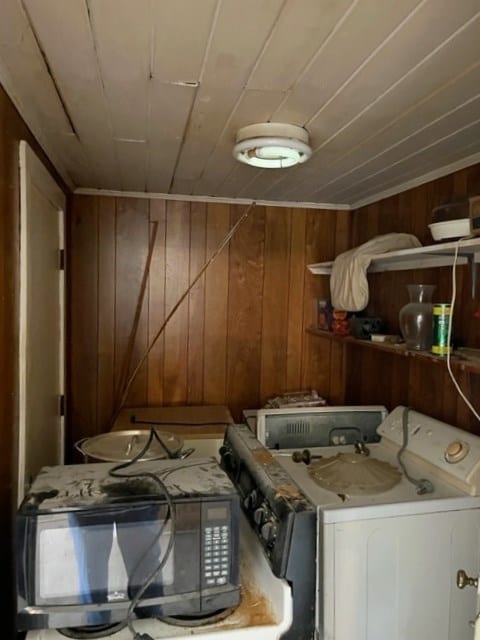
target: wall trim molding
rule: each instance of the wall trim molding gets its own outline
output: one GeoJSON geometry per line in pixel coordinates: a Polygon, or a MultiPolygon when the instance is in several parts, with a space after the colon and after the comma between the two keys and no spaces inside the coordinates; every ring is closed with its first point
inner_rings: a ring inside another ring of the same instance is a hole
{"type": "Polygon", "coordinates": [[[88,188],[77,188],[74,192],[75,195],[106,196],[109,197],[128,197],[152,199],[157,199],[225,204],[250,205],[253,201],[259,206],[266,206],[296,208],[304,208],[324,210],[350,210],[351,206],[347,204],[317,203],[307,202],[274,201],[257,199],[235,198],[186,195],[129,191],[96,189],[88,188]]]}

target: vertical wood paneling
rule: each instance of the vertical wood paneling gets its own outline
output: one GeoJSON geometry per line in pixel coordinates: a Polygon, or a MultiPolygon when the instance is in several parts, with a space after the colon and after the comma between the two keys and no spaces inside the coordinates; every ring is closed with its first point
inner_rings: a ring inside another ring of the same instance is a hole
{"type": "Polygon", "coordinates": [[[261,398],[269,398],[276,394],[278,389],[285,389],[287,370],[286,366],[288,334],[287,330],[288,312],[288,297],[281,295],[289,276],[290,264],[290,244],[291,210],[267,207],[265,211],[265,255],[263,289],[262,320],[261,387],[261,398]]]}
{"type": "MultiPolygon", "coordinates": [[[[223,404],[226,400],[226,393],[227,335],[226,331],[228,300],[228,278],[229,248],[227,245],[207,270],[205,276],[204,373],[204,384],[203,403],[208,404],[223,404]]],[[[208,204],[207,211],[206,250],[208,260],[228,232],[230,225],[230,209],[228,205],[218,204],[208,204]]]]}
{"type": "Polygon", "coordinates": [[[305,255],[306,233],[306,210],[291,209],[291,232],[288,289],[287,349],[286,360],[286,390],[297,390],[301,385],[303,341],[305,337],[303,314],[303,301],[305,282],[305,268],[306,260],[305,255]]]}
{"type": "MultiPolygon", "coordinates": [[[[189,405],[202,404],[204,379],[204,342],[205,320],[205,274],[196,283],[190,293],[189,298],[188,356],[188,366],[187,399],[189,405]]],[[[190,259],[190,271],[189,278],[190,284],[196,278],[206,261],[206,222],[207,208],[205,203],[191,202],[190,259]]]]}
{"type": "MultiPolygon", "coordinates": [[[[305,268],[307,262],[334,256],[337,228],[340,245],[345,245],[349,233],[347,216],[339,222],[334,212],[258,207],[252,210],[226,248],[219,254],[179,308],[149,354],[147,364],[133,384],[126,403],[130,405],[226,404],[238,420],[243,408],[261,406],[268,397],[307,387],[318,389],[326,397],[342,398],[344,368],[342,356],[327,341],[319,351],[304,329],[313,322],[313,299],[328,296],[328,282],[314,277],[305,268]]],[[[119,198],[73,197],[71,240],[75,277],[70,308],[75,310],[75,327],[84,334],[74,334],[70,353],[74,389],[72,417],[78,409],[81,419],[75,421],[77,439],[106,430],[112,411],[112,395],[119,378],[131,332],[154,222],[158,223],[147,288],[130,370],[134,369],[170,311],[244,211],[244,206],[119,198]],[[97,360],[97,376],[85,381],[82,372],[82,343],[95,333],[92,360],[97,360]],[[96,417],[84,417],[96,400],[96,417]],[[78,309],[88,309],[88,317],[77,314],[78,309]],[[78,235],[73,224],[86,228],[78,235]],[[83,403],[82,388],[88,402],[83,403]]]]}
{"type": "MultiPolygon", "coordinates": [[[[165,319],[165,297],[166,231],[166,201],[155,199],[150,202],[150,223],[157,223],[156,245],[152,257],[149,281],[148,332],[148,342],[150,346],[154,341],[165,319]]],[[[148,405],[161,405],[163,400],[163,394],[164,374],[163,370],[165,333],[161,333],[150,351],[147,364],[148,376],[148,405]]]]}
{"type": "MultiPolygon", "coordinates": [[[[329,279],[311,275],[305,268],[307,263],[330,259],[340,252],[391,230],[409,232],[430,243],[428,227],[432,207],[454,194],[479,183],[479,170],[474,167],[438,183],[427,184],[354,212],[322,211],[257,207],[191,292],[155,346],[127,402],[134,404],[227,404],[238,420],[242,408],[261,406],[269,396],[304,388],[314,388],[332,403],[379,403],[391,408],[403,403],[467,429],[480,430],[450,382],[443,362],[431,363],[415,358],[396,357],[358,345],[350,346],[304,332],[314,322],[314,300],[329,296],[329,279]]],[[[112,387],[130,333],[148,249],[153,220],[159,223],[144,311],[134,354],[138,359],[158,330],[164,318],[245,208],[241,206],[120,198],[115,199],[74,197],[70,220],[74,285],[70,305],[72,320],[71,362],[72,380],[72,437],[78,438],[102,431],[111,401],[112,387]],[[91,378],[83,375],[84,350],[91,362],[99,361],[91,378]]],[[[407,300],[406,285],[411,282],[435,282],[437,300],[447,300],[451,291],[450,268],[370,274],[370,311],[386,319],[391,332],[398,331],[398,310],[407,300]]],[[[479,321],[473,316],[479,299],[471,300],[468,268],[458,268],[458,304],[454,320],[455,334],[470,346],[480,347],[479,321]]],[[[458,372],[463,387],[473,398],[480,389],[480,376],[458,372]]]]}
{"type": "Polygon", "coordinates": [[[70,214],[70,248],[69,257],[70,317],[69,343],[70,347],[70,423],[69,434],[72,443],[80,439],[87,433],[97,433],[97,398],[98,354],[97,350],[98,320],[98,200],[88,197],[74,198],[70,214]]]}
{"type": "MultiPolygon", "coordinates": [[[[145,199],[125,198],[118,198],[116,205],[116,278],[115,301],[115,388],[118,399],[122,395],[121,382],[122,371],[127,371],[128,377],[147,349],[147,304],[143,304],[131,358],[128,357],[127,349],[133,328],[136,309],[140,297],[142,280],[147,260],[149,236],[149,201],[145,199]]],[[[146,404],[146,364],[140,370],[130,387],[126,401],[132,406],[146,404]]]]}
{"type": "MultiPolygon", "coordinates": [[[[385,356],[383,365],[379,357],[366,354],[366,349],[347,350],[348,365],[346,387],[347,399],[365,403],[373,397],[372,391],[366,388],[362,380],[359,386],[357,376],[365,374],[366,363],[370,360],[372,368],[380,373],[379,384],[381,389],[383,380],[387,380],[390,391],[389,409],[401,403],[408,404],[418,410],[464,428],[480,433],[480,426],[459,396],[448,375],[445,362],[430,362],[415,358],[402,358],[385,356]]],[[[428,226],[432,219],[432,207],[449,202],[453,196],[480,193],[480,166],[476,165],[376,203],[353,212],[353,247],[380,233],[395,231],[413,233],[424,244],[433,244],[428,226]]],[[[436,284],[433,301],[450,302],[452,288],[450,268],[416,270],[393,273],[373,274],[369,276],[370,294],[370,308],[387,321],[387,329],[392,332],[398,331],[398,311],[408,300],[406,284],[422,282],[436,284]]],[[[479,291],[472,300],[470,282],[470,270],[466,265],[456,268],[457,296],[454,318],[454,337],[459,343],[480,348],[480,322],[473,315],[479,305],[479,291]]],[[[461,387],[475,406],[480,404],[475,393],[480,387],[480,375],[456,371],[455,375],[461,387]]],[[[388,397],[388,388],[382,390],[382,397],[388,397]]]]}
{"type": "Polygon", "coordinates": [[[116,216],[115,199],[106,197],[95,199],[95,204],[97,209],[98,239],[98,284],[97,297],[98,301],[97,366],[97,432],[101,433],[106,430],[113,413],[115,400],[114,375],[114,364],[115,282],[115,263],[116,255],[115,248],[116,216]]]}
{"type": "MultiPolygon", "coordinates": [[[[227,329],[228,340],[227,345],[227,396],[232,413],[238,421],[241,416],[241,409],[250,406],[253,400],[254,406],[258,406],[261,372],[262,320],[263,273],[264,265],[264,227],[265,211],[263,207],[256,207],[243,222],[230,242],[229,287],[227,329]]],[[[231,225],[233,226],[243,212],[242,207],[231,207],[231,225]]]]}
{"type": "MultiPolygon", "coordinates": [[[[303,343],[302,364],[302,388],[316,388],[321,395],[329,397],[330,388],[329,370],[330,354],[330,344],[326,341],[315,341],[314,336],[308,335],[303,343]]],[[[333,259],[335,252],[335,211],[320,212],[308,211],[306,225],[306,239],[305,258],[307,264],[315,260],[318,255],[326,256],[325,259],[333,259]]],[[[315,302],[319,297],[319,285],[325,287],[325,283],[320,283],[316,277],[306,270],[303,304],[303,326],[311,325],[314,320],[314,309],[315,302]]]]}
{"type": "MultiPolygon", "coordinates": [[[[166,252],[165,311],[167,316],[188,288],[189,282],[190,209],[189,203],[171,201],[167,203],[166,252]]],[[[184,402],[187,396],[187,362],[188,298],[186,298],[172,317],[165,330],[164,356],[164,397],[169,399],[169,404],[178,404],[184,402]]]]}

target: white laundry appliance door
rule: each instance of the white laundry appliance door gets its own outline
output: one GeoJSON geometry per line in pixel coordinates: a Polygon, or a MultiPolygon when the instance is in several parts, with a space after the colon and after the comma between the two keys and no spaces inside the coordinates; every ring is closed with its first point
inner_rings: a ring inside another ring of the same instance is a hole
{"type": "Polygon", "coordinates": [[[323,525],[319,532],[319,589],[318,626],[322,640],[424,640],[429,637],[438,640],[472,640],[473,631],[469,622],[476,616],[476,589],[470,587],[460,590],[456,585],[457,570],[462,569],[475,578],[479,573],[480,525],[480,509],[466,510],[338,522],[323,525]]]}

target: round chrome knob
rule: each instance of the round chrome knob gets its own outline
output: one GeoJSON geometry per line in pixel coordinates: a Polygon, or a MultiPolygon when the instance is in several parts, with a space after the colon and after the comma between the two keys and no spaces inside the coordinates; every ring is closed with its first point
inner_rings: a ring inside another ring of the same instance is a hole
{"type": "Polygon", "coordinates": [[[261,528],[261,533],[262,537],[267,544],[273,544],[276,538],[277,528],[275,522],[269,519],[261,528]]]}
{"type": "Polygon", "coordinates": [[[444,456],[446,461],[451,464],[459,462],[465,458],[469,451],[469,447],[467,444],[457,440],[458,441],[453,441],[446,447],[444,456]]]}
{"type": "Polygon", "coordinates": [[[261,526],[265,521],[267,517],[267,513],[265,508],[263,507],[259,507],[254,511],[253,518],[254,520],[257,525],[261,526]]]}

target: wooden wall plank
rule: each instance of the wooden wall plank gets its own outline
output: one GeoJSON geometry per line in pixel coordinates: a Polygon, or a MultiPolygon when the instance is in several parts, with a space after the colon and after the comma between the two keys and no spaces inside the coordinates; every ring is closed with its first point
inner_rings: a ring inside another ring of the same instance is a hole
{"type": "Polygon", "coordinates": [[[306,211],[299,209],[291,209],[291,229],[288,292],[287,348],[286,359],[286,390],[293,391],[301,388],[303,342],[305,337],[303,315],[303,301],[305,282],[305,264],[307,264],[305,255],[306,239],[306,211]]]}
{"type": "Polygon", "coordinates": [[[114,410],[115,399],[114,376],[114,343],[115,295],[115,269],[116,253],[115,249],[116,217],[115,199],[106,197],[95,198],[97,211],[98,245],[98,287],[97,291],[98,317],[97,350],[97,416],[96,433],[102,433],[107,429],[114,410]]]}
{"type": "MultiPolygon", "coordinates": [[[[152,257],[149,282],[148,333],[148,342],[149,346],[153,343],[165,319],[166,232],[166,201],[155,199],[150,202],[150,223],[157,223],[156,245],[152,257]]],[[[150,351],[147,364],[148,378],[148,404],[153,406],[162,404],[163,398],[164,371],[163,370],[165,333],[161,333],[150,351]]]]}
{"type": "MultiPolygon", "coordinates": [[[[189,203],[170,201],[167,205],[166,250],[165,309],[166,317],[189,287],[190,207],[189,203]]],[[[169,399],[169,404],[177,404],[184,403],[187,395],[187,360],[188,298],[186,298],[171,319],[165,329],[164,364],[164,396],[169,399]]]]}
{"type": "MultiPolygon", "coordinates": [[[[241,410],[251,405],[252,401],[257,405],[259,401],[259,394],[261,375],[262,321],[263,272],[264,268],[264,242],[265,208],[256,206],[243,222],[232,239],[230,245],[228,313],[227,322],[227,396],[231,412],[238,421],[241,417],[241,410]]],[[[243,207],[232,207],[230,221],[231,227],[238,220],[243,212],[243,207]]]]}
{"type": "Polygon", "coordinates": [[[70,416],[69,433],[70,445],[84,437],[97,433],[97,389],[98,301],[99,297],[98,284],[98,200],[88,197],[74,198],[70,213],[69,266],[70,313],[68,342],[70,346],[69,361],[69,394],[70,416]]]}
{"type": "MultiPolygon", "coordinates": [[[[122,372],[127,365],[129,376],[147,349],[147,304],[143,304],[142,311],[132,354],[131,361],[127,362],[127,349],[134,322],[136,308],[139,301],[142,280],[147,260],[149,236],[149,201],[141,198],[118,198],[116,205],[116,280],[115,303],[115,390],[118,399],[123,392],[120,388],[122,372]]],[[[130,387],[126,401],[131,406],[146,404],[146,364],[141,369],[130,387]]]]}
{"type": "MultiPolygon", "coordinates": [[[[188,358],[187,374],[188,378],[187,385],[187,398],[188,404],[197,405],[202,404],[203,398],[204,374],[204,342],[205,320],[205,274],[197,282],[191,292],[189,298],[188,358]]],[[[190,269],[189,278],[190,284],[196,278],[206,261],[206,225],[207,207],[205,203],[192,202],[191,207],[190,260],[190,269]]]]}
{"type": "Polygon", "coordinates": [[[291,210],[271,207],[265,207],[265,247],[262,316],[261,379],[260,383],[261,397],[267,399],[278,393],[278,389],[285,389],[287,370],[286,366],[287,346],[288,296],[284,295],[285,291],[285,285],[288,281],[290,266],[290,242],[291,210]]]}
{"type": "MultiPolygon", "coordinates": [[[[225,328],[227,323],[229,246],[226,246],[209,267],[205,275],[205,293],[204,358],[204,382],[203,403],[208,404],[224,404],[226,400],[226,392],[227,336],[225,328]]],[[[229,205],[217,204],[208,204],[207,210],[206,251],[208,260],[214,253],[229,230],[230,224],[230,214],[229,205]]]]}
{"type": "MultiPolygon", "coordinates": [[[[324,256],[323,260],[333,259],[335,252],[335,211],[317,211],[311,210],[307,212],[306,225],[306,234],[305,257],[307,264],[318,261],[318,256],[324,256]]],[[[309,334],[303,343],[302,364],[302,374],[301,387],[315,389],[323,396],[328,396],[330,389],[329,369],[330,355],[330,345],[325,341],[317,341],[309,334]]],[[[305,280],[303,303],[303,327],[311,325],[315,319],[315,303],[321,297],[329,297],[328,290],[328,284],[307,271],[304,276],[305,280]]]]}

